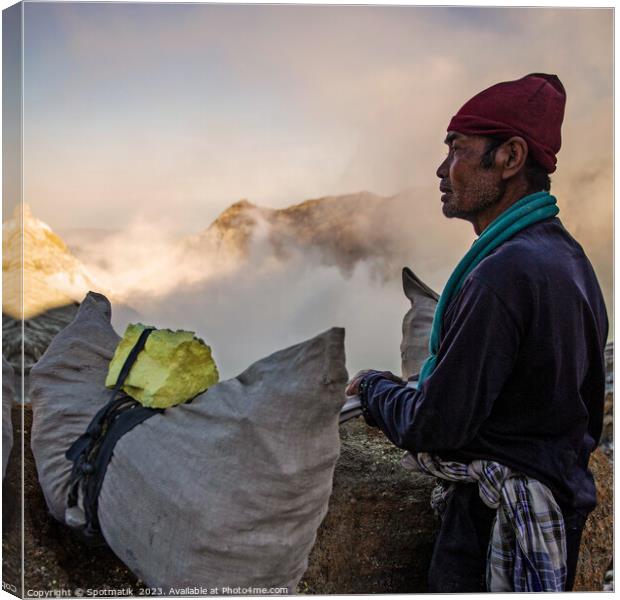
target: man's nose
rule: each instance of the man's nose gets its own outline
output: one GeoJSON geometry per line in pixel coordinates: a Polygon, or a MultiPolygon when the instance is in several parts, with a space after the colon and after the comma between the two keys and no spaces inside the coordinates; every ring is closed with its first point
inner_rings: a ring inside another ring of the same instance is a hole
{"type": "Polygon", "coordinates": [[[447,178],[449,174],[448,161],[448,157],[446,157],[442,162],[437,169],[436,174],[438,178],[442,179],[447,178]]]}

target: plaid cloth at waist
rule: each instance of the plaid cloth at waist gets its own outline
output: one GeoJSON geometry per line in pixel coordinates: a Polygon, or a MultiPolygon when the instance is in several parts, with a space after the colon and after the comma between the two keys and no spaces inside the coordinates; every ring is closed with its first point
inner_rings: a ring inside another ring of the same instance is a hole
{"type": "Polygon", "coordinates": [[[407,453],[402,461],[404,467],[440,478],[432,495],[431,505],[441,514],[445,508],[447,500],[457,482],[474,482],[478,484],[480,497],[486,505],[497,510],[487,554],[487,589],[491,592],[507,592],[564,591],[566,576],[566,542],[563,515],[550,490],[540,482],[492,461],[477,460],[467,465],[462,463],[443,461],[426,453],[415,454],[407,453]]]}

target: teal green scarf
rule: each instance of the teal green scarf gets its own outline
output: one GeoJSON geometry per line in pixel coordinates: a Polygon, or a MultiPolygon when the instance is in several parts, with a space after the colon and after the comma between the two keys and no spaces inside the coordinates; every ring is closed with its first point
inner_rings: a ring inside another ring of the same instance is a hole
{"type": "Polygon", "coordinates": [[[430,355],[421,369],[418,386],[431,375],[436,365],[440,334],[444,313],[452,298],[458,294],[466,278],[479,263],[491,252],[518,232],[535,223],[554,216],[559,213],[555,197],[544,191],[523,197],[501,214],[485,229],[459,263],[451,275],[439,299],[432,325],[429,346],[430,355]]]}

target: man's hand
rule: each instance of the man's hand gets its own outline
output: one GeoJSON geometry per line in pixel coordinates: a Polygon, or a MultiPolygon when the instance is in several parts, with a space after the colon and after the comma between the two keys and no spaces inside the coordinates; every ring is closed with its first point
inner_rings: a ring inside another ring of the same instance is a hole
{"type": "Polygon", "coordinates": [[[349,381],[345,390],[345,395],[350,396],[357,395],[359,392],[359,385],[365,376],[371,373],[375,373],[380,374],[387,379],[399,384],[404,385],[405,383],[401,378],[388,371],[378,371],[370,369],[360,371],[349,381]]]}
{"type": "Polygon", "coordinates": [[[349,396],[353,396],[358,394],[359,390],[359,385],[364,376],[368,374],[377,371],[369,370],[362,370],[357,373],[354,377],[350,379],[345,390],[345,395],[349,396]]]}

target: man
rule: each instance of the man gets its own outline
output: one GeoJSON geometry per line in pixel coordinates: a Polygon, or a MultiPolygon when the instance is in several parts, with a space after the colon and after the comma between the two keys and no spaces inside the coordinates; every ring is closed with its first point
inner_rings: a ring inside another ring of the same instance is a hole
{"type": "Polygon", "coordinates": [[[434,498],[446,501],[429,574],[430,592],[518,591],[572,589],[582,529],[588,514],[596,504],[595,486],[587,465],[602,430],[605,373],[603,353],[609,327],[602,295],[590,262],[557,217],[556,199],[549,194],[549,176],[555,169],[566,95],[557,76],[538,73],[488,88],[468,101],[451,120],[446,138],[449,153],[438,169],[444,216],[470,220],[478,238],[454,272],[440,297],[431,334],[431,356],[422,369],[417,390],[400,382],[390,373],[363,370],[350,381],[346,394],[359,394],[367,423],[380,427],[393,443],[409,451],[416,467],[448,481],[434,498]]]}

